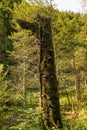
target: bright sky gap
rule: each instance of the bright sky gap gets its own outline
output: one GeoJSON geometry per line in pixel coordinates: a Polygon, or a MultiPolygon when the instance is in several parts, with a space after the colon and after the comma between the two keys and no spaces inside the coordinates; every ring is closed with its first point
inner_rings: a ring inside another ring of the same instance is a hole
{"type": "Polygon", "coordinates": [[[69,11],[78,12],[82,12],[81,1],[83,0],[54,0],[53,4],[54,3],[55,3],[58,9],[58,10],[63,11],[69,11]]]}

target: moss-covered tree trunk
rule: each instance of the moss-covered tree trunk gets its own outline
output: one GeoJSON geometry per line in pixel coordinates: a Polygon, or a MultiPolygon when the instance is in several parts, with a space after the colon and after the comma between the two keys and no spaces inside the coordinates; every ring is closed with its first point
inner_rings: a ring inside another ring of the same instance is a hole
{"type": "Polygon", "coordinates": [[[44,126],[44,130],[50,130],[54,129],[54,125],[56,125],[61,128],[62,128],[63,125],[62,124],[60,110],[59,98],[58,89],[58,84],[56,74],[54,58],[54,53],[52,41],[52,36],[51,23],[51,19],[49,18],[45,18],[38,16],[40,17],[37,17],[39,21],[38,22],[39,27],[38,29],[37,24],[26,22],[28,21],[21,20],[17,20],[17,21],[21,27],[27,29],[31,29],[33,32],[34,34],[39,28],[39,32],[40,48],[40,63],[39,67],[40,75],[41,95],[41,102],[42,114],[42,118],[44,126]]]}
{"type": "Polygon", "coordinates": [[[40,17],[40,29],[39,27],[40,33],[40,67],[39,65],[40,73],[40,77],[41,93],[41,102],[42,114],[42,118],[44,125],[44,129],[46,129],[47,130],[52,128],[53,126],[54,128],[54,124],[58,126],[58,127],[62,127],[62,123],[61,119],[60,110],[59,98],[58,89],[58,84],[56,74],[55,64],[54,59],[54,53],[52,41],[52,36],[51,23],[51,19],[49,18],[44,18],[40,17]]]}

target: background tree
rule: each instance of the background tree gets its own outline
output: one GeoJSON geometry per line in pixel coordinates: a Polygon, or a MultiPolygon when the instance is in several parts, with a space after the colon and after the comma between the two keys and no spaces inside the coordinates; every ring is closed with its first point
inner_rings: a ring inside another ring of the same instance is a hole
{"type": "MultiPolygon", "coordinates": [[[[58,66],[58,73],[60,86],[63,85],[68,85],[70,82],[70,84],[75,83],[76,79],[77,76],[78,78],[77,74],[80,75],[79,78],[82,78],[81,77],[80,73],[76,71],[76,67],[78,67],[78,65],[74,66],[76,64],[77,60],[76,58],[75,60],[75,51],[77,48],[81,49],[81,48],[85,49],[84,46],[84,44],[80,42],[82,40],[77,36],[80,36],[78,35],[82,32],[81,30],[81,26],[83,23],[81,19],[81,16],[79,14],[75,14],[71,12],[67,13],[63,12],[62,13],[58,13],[59,14],[58,16],[58,20],[57,20],[56,21],[56,24],[53,24],[53,28],[54,36],[55,47],[57,46],[57,48],[55,48],[56,54],[57,61],[56,59],[58,66]],[[68,84],[67,82],[68,80],[68,84]],[[77,38],[78,37],[78,40],[77,38]]],[[[84,55],[80,61],[79,62],[80,66],[81,64],[81,60],[84,61],[83,65],[82,63],[83,69],[84,67],[86,53],[84,51],[84,55]]],[[[80,87],[76,87],[80,92],[80,87]]],[[[81,67],[79,71],[83,71],[83,70],[81,67]]],[[[56,13],[56,18],[57,19],[57,14],[56,13]]],[[[79,52],[77,55],[78,56],[79,52]]],[[[81,79],[78,79],[80,80],[81,80],[81,79]]],[[[80,53],[81,55],[81,52],[80,53]]],[[[76,90],[77,92],[77,89],[76,90]]]]}
{"type": "Polygon", "coordinates": [[[11,70],[12,76],[12,83],[14,80],[14,89],[15,89],[23,93],[24,96],[29,87],[35,86],[36,85],[37,87],[38,81],[38,55],[37,57],[38,53],[37,45],[37,39],[33,36],[31,31],[23,30],[18,31],[20,32],[14,33],[12,34],[10,38],[13,42],[13,47],[14,47],[13,51],[12,51],[10,56],[13,57],[15,65],[14,63],[9,69],[11,70]],[[16,87],[15,85],[16,83],[16,87]]]}

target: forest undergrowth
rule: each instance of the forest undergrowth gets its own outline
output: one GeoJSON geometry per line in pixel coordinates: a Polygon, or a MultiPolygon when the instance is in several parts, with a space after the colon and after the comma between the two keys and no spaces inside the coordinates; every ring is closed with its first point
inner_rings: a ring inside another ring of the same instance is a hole
{"type": "MultiPolygon", "coordinates": [[[[38,91],[29,91],[31,90],[26,91],[25,95],[22,94],[24,93],[17,92],[19,93],[15,93],[15,91],[10,90],[10,87],[8,90],[8,82],[4,79],[5,73],[0,77],[1,90],[0,88],[0,130],[44,130],[43,127],[41,119],[40,99],[40,92],[38,91]]],[[[76,93],[75,88],[74,86],[64,89],[59,90],[60,96],[61,112],[63,124],[63,129],[60,130],[87,130],[87,92],[85,88],[84,93],[82,96],[82,99],[78,102],[76,97],[76,93]]],[[[56,125],[54,130],[59,130],[56,125]]],[[[0,67],[2,68],[2,66],[0,67]]],[[[2,71],[2,69],[0,70],[2,71]]]]}
{"type": "MultiPolygon", "coordinates": [[[[28,92],[25,97],[25,99],[23,99],[23,104],[21,108],[21,106],[15,107],[14,107],[12,111],[15,109],[14,113],[16,113],[15,117],[14,119],[15,123],[11,125],[7,124],[7,125],[2,127],[1,130],[43,130],[41,118],[40,103],[40,92],[28,92]]],[[[78,104],[75,95],[75,93],[73,89],[71,89],[70,91],[69,89],[69,94],[68,91],[68,90],[61,90],[60,93],[60,97],[61,111],[63,123],[63,129],[59,129],[62,130],[87,130],[87,111],[86,95],[85,96],[84,100],[78,104]],[[68,95],[67,97],[67,93],[68,95]]],[[[55,126],[55,130],[60,130],[56,127],[58,126],[55,126]]]]}
{"type": "MultiPolygon", "coordinates": [[[[63,123],[63,129],[59,129],[62,130],[87,130],[87,107],[86,98],[87,94],[86,96],[86,92],[85,90],[84,96],[82,101],[78,103],[76,98],[75,93],[74,87],[75,86],[71,87],[71,89],[64,90],[60,90],[60,97],[61,111],[63,123]]],[[[25,107],[29,110],[25,110],[29,113],[31,114],[28,114],[28,116],[31,115],[30,120],[31,118],[31,120],[29,124],[26,124],[29,126],[30,124],[30,130],[35,130],[33,129],[39,130],[43,130],[40,114],[40,105],[39,100],[40,96],[39,92],[35,93],[37,92],[32,92],[32,93],[28,95],[27,100],[27,107],[25,107]]],[[[56,127],[58,126],[55,126],[55,130],[60,130],[56,127]]],[[[27,130],[26,128],[25,130],[27,130]]]]}

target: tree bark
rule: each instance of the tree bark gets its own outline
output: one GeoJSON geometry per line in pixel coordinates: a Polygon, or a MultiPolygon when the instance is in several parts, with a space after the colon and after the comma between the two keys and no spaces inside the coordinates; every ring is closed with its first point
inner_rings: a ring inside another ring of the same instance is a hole
{"type": "Polygon", "coordinates": [[[40,72],[40,77],[41,93],[41,102],[42,114],[42,118],[44,125],[44,129],[46,130],[50,129],[56,125],[61,128],[63,127],[63,125],[61,119],[60,108],[59,99],[58,88],[58,84],[56,74],[55,64],[54,59],[54,51],[52,41],[52,35],[51,24],[51,20],[50,18],[46,18],[40,17],[40,29],[39,27],[40,33],[40,64],[39,68],[40,72]]]}
{"type": "Polygon", "coordinates": [[[53,128],[56,124],[59,128],[62,128],[63,126],[61,118],[60,110],[59,97],[58,88],[58,84],[56,74],[55,64],[54,59],[54,51],[52,41],[52,35],[51,24],[51,20],[50,18],[46,18],[38,16],[37,15],[38,23],[38,27],[37,29],[37,24],[29,23],[27,21],[21,20],[17,20],[17,21],[21,27],[27,29],[31,29],[33,33],[36,33],[37,30],[37,33],[39,29],[39,36],[38,36],[40,43],[40,62],[39,66],[40,78],[41,96],[41,104],[42,114],[42,118],[44,129],[45,130],[52,130],[52,126],[53,128]]]}

